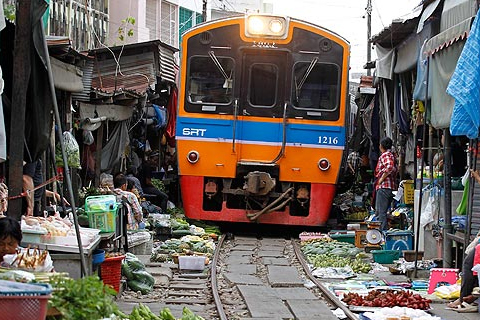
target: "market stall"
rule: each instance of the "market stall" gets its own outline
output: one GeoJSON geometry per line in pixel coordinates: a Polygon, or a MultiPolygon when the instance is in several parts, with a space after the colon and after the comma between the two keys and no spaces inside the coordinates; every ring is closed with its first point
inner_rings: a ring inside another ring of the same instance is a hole
{"type": "MultiPolygon", "coordinates": [[[[57,216],[51,216],[47,218],[39,217],[22,217],[21,225],[22,229],[23,237],[21,245],[24,247],[46,250],[50,253],[56,271],[61,272],[68,272],[72,278],[81,278],[80,249],[77,242],[76,230],[68,219],[63,219],[57,216]]],[[[99,229],[87,228],[79,228],[82,245],[83,253],[86,263],[86,274],[90,276],[93,272],[92,263],[92,254],[99,244],[101,239],[99,229]]]]}

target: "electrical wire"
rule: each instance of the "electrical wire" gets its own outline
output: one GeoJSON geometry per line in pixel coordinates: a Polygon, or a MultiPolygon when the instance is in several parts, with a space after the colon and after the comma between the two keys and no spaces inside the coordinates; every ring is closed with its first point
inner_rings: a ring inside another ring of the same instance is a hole
{"type": "MultiPolygon", "coordinates": [[[[117,77],[119,73],[122,77],[135,76],[141,76],[145,78],[147,82],[147,87],[150,83],[150,79],[147,75],[139,73],[132,73],[125,75],[121,70],[120,59],[123,53],[125,45],[125,42],[122,44],[120,52],[117,58],[112,50],[101,41],[98,35],[95,30],[96,29],[92,27],[93,34],[94,34],[98,42],[101,46],[105,48],[111,53],[116,64],[115,76],[115,80],[117,77]]],[[[85,0],[85,2],[89,6],[85,9],[87,10],[91,10],[91,0],[85,0]]],[[[130,16],[131,4],[131,0],[130,0],[129,5],[129,11],[128,16],[130,16]]],[[[117,90],[116,85],[116,81],[115,83],[114,94],[117,90]]],[[[90,23],[88,20],[88,24],[90,25],[90,23]]]]}
{"type": "Polygon", "coordinates": [[[376,12],[381,24],[382,24],[382,28],[385,28],[385,25],[381,16],[380,11],[377,5],[375,0],[372,0],[372,6],[376,12]]]}

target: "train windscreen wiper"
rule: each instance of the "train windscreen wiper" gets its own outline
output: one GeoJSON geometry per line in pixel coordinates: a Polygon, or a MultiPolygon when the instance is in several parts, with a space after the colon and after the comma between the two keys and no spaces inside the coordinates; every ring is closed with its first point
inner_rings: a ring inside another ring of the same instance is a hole
{"type": "Polygon", "coordinates": [[[298,101],[298,98],[300,91],[309,75],[313,69],[315,65],[318,61],[318,58],[316,57],[314,58],[313,58],[310,64],[300,82],[297,85],[297,79],[295,76],[296,90],[296,97],[298,101]]]}
{"type": "Polygon", "coordinates": [[[231,89],[232,87],[232,83],[231,74],[229,77],[226,73],[223,67],[213,51],[209,51],[209,55],[212,60],[225,79],[225,84],[224,82],[223,88],[227,89],[231,89]]]}

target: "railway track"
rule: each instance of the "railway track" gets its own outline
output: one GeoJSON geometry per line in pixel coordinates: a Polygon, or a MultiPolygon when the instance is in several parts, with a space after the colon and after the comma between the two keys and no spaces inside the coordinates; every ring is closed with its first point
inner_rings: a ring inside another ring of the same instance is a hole
{"type": "MultiPolygon", "coordinates": [[[[242,236],[228,237],[223,235],[220,239],[208,270],[202,273],[181,272],[175,268],[171,269],[170,281],[166,284],[156,285],[155,291],[147,295],[137,296],[138,302],[145,304],[156,314],[165,307],[170,308],[176,317],[180,317],[184,306],[207,320],[260,319],[264,320],[271,319],[318,319],[333,320],[338,319],[331,310],[339,308],[343,310],[347,318],[352,320],[359,318],[342,304],[322,283],[312,276],[304,259],[297,240],[274,237],[261,239],[251,236],[242,236]]],[[[160,264],[147,264],[154,276],[160,264]]],[[[124,303],[135,303],[135,299],[126,299],[122,296],[125,311],[129,312],[124,303]]]]}

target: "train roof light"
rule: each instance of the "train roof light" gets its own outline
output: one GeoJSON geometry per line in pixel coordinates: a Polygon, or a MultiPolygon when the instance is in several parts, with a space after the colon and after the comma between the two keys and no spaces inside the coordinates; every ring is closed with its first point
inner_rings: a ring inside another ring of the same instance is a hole
{"type": "Polygon", "coordinates": [[[276,39],[284,39],[287,37],[288,23],[288,18],[283,17],[279,16],[259,15],[246,15],[246,27],[245,32],[247,37],[256,37],[276,39]]]}

